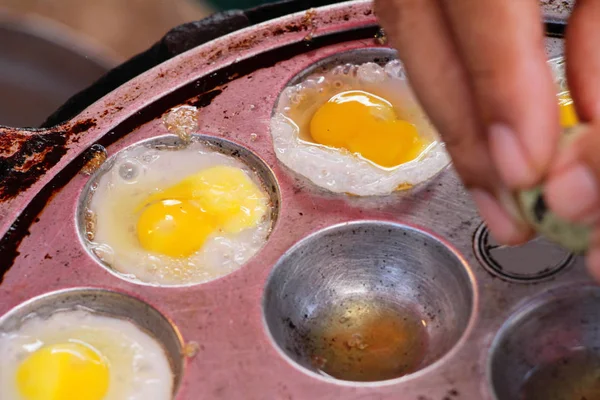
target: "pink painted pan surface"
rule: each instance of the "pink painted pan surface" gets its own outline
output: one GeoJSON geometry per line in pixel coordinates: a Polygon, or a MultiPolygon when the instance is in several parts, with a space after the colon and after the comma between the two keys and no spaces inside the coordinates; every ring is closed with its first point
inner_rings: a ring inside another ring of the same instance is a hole
{"type": "MultiPolygon", "coordinates": [[[[230,275],[204,284],[179,288],[162,288],[128,282],[103,269],[85,250],[78,236],[75,217],[80,194],[90,176],[77,173],[50,197],[18,247],[18,254],[0,286],[0,316],[31,297],[61,289],[92,286],[131,294],[156,307],[179,329],[184,340],[197,342],[201,347],[195,356],[187,359],[176,399],[282,399],[397,399],[401,400],[492,399],[485,375],[487,353],[495,332],[517,304],[527,297],[547,289],[553,282],[536,285],[516,285],[494,278],[479,266],[472,250],[472,236],[480,221],[472,204],[450,167],[420,189],[376,199],[363,199],[325,193],[283,167],[276,159],[269,130],[269,120],[278,95],[292,77],[320,59],[345,51],[379,46],[373,38],[335,43],[298,55],[232,80],[220,88],[222,92],[200,110],[198,133],[228,139],[253,151],[273,169],[281,195],[279,216],[266,246],[243,267],[230,275]],[[466,333],[453,350],[433,366],[392,383],[361,385],[334,383],[306,374],[277,351],[263,325],[261,301],[267,276],[276,262],[287,249],[311,233],[335,224],[357,220],[384,220],[420,226],[457,251],[470,267],[473,281],[475,305],[466,333]]],[[[128,118],[187,84],[232,64],[273,49],[304,41],[309,32],[315,37],[376,24],[370,2],[359,1],[317,9],[308,25],[306,13],[299,13],[234,33],[189,51],[139,76],[92,105],[73,120],[47,131],[22,131],[3,127],[0,158],[10,156],[32,139],[58,133],[66,138],[64,155],[55,163],[45,158],[49,150],[34,153],[14,167],[25,171],[43,163],[44,173],[18,194],[0,195],[0,236],[5,235],[26,206],[63,170],[87,149],[128,118]]],[[[166,109],[158,111],[155,119],[132,128],[130,132],[107,147],[109,156],[128,146],[145,139],[168,134],[159,118],[166,109]]],[[[576,264],[569,275],[561,275],[561,283],[587,281],[582,265],[576,264]]]]}

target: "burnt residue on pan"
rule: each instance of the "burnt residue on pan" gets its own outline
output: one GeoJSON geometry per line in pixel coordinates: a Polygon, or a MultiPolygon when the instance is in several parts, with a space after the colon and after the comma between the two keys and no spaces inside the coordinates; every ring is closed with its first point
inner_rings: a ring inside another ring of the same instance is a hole
{"type": "MultiPolygon", "coordinates": [[[[323,47],[347,41],[372,39],[380,28],[373,26],[316,37],[309,41],[295,43],[269,51],[228,66],[210,75],[191,82],[181,88],[154,102],[129,117],[103,136],[97,144],[106,147],[144,124],[162,116],[164,112],[173,107],[186,102],[200,108],[207,106],[226,89],[226,84],[231,81],[250,74],[257,70],[272,67],[281,61],[323,47]]],[[[71,180],[81,169],[89,159],[85,151],[55,176],[51,182],[42,189],[25,209],[6,234],[0,241],[0,276],[0,285],[4,276],[19,255],[18,248],[23,238],[29,234],[29,229],[52,196],[71,180]]],[[[66,152],[69,144],[78,140],[83,133],[95,125],[95,120],[77,122],[64,131],[57,128],[42,132],[31,131],[40,143],[33,154],[39,154],[48,164],[35,163],[41,168],[32,167],[35,178],[30,182],[28,187],[40,178],[47,169],[56,164],[66,152]],[[48,138],[42,138],[49,134],[48,138]],[[55,150],[49,150],[56,146],[55,150]]],[[[25,149],[22,153],[20,164],[11,163],[5,154],[0,154],[0,182],[5,182],[4,173],[15,184],[19,181],[20,187],[12,186],[13,197],[25,188],[19,180],[18,172],[11,171],[9,166],[20,165],[26,161],[29,150],[25,149]]],[[[32,139],[28,136],[18,138],[19,131],[8,128],[7,133],[21,142],[19,146],[23,147],[25,142],[32,139]]],[[[0,148],[11,148],[4,145],[0,142],[0,148]]],[[[11,143],[8,135],[4,143],[11,143]]],[[[10,157],[17,157],[16,153],[10,157]]]]}
{"type": "MultiPolygon", "coordinates": [[[[0,156],[0,204],[11,200],[24,190],[30,187],[36,182],[66,154],[70,144],[78,141],[81,136],[96,125],[96,121],[91,119],[74,122],[67,126],[59,127],[44,131],[34,130],[27,130],[4,127],[0,127],[0,149],[4,149],[0,156]]],[[[0,241],[0,252],[3,256],[0,261],[0,284],[5,273],[19,254],[17,249],[23,238],[29,234],[29,228],[35,221],[38,215],[57,190],[65,184],[73,175],[61,171],[53,182],[43,188],[32,202],[20,215],[0,241]]],[[[73,164],[79,170],[89,159],[88,154],[84,152],[73,164]]]]}
{"type": "Polygon", "coordinates": [[[187,101],[187,105],[188,104],[197,108],[202,108],[207,106],[211,104],[213,100],[225,90],[228,86],[222,86],[224,87],[219,87],[205,92],[187,101]]]}
{"type": "Polygon", "coordinates": [[[76,122],[65,128],[61,127],[45,131],[29,130],[10,128],[0,128],[0,149],[4,149],[0,155],[0,203],[13,199],[21,192],[29,188],[35,183],[66,154],[70,144],[78,141],[80,136],[96,125],[96,120],[84,120],[76,122]]]}

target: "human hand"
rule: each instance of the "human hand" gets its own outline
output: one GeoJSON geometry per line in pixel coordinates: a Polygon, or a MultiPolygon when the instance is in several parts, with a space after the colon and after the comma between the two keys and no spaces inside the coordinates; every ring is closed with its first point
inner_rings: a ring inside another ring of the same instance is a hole
{"type": "MultiPolygon", "coordinates": [[[[542,181],[546,182],[545,198],[550,208],[559,216],[570,221],[597,223],[600,231],[600,191],[597,186],[600,175],[600,124],[592,125],[566,149],[557,149],[560,132],[556,91],[545,51],[541,9],[537,0],[512,1],[500,0],[376,0],[376,11],[391,43],[398,49],[415,93],[445,142],[455,167],[478,207],[479,211],[495,238],[505,244],[518,244],[530,238],[532,231],[522,219],[512,194],[517,190],[533,187],[542,181]]],[[[578,0],[569,22],[566,41],[567,77],[579,119],[584,122],[594,122],[600,113],[600,53],[595,46],[600,38],[597,22],[600,15],[600,2],[592,0],[578,0]]],[[[600,280],[600,235],[595,235],[587,260],[592,270],[600,280]]]]}

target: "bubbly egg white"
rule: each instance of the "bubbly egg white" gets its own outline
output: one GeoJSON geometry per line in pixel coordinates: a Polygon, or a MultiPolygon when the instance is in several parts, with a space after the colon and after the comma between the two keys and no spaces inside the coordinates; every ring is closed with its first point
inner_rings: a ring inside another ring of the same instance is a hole
{"type": "Polygon", "coordinates": [[[197,252],[186,258],[176,258],[149,252],[140,245],[136,232],[137,217],[136,207],[149,195],[177,183],[188,176],[204,169],[216,166],[231,166],[242,169],[261,188],[259,178],[241,161],[213,150],[198,142],[193,142],[184,148],[172,149],[162,149],[139,146],[118,153],[111,169],[100,178],[93,192],[89,207],[95,221],[93,239],[88,243],[93,252],[108,266],[127,277],[152,284],[175,285],[201,283],[223,276],[239,268],[261,248],[266,241],[271,227],[270,213],[257,225],[237,234],[213,233],[197,252]]]}
{"type": "Polygon", "coordinates": [[[84,342],[99,351],[109,364],[110,384],[104,400],[167,400],[172,398],[173,376],[168,359],[162,347],[151,337],[129,321],[98,315],[82,310],[56,312],[46,319],[33,315],[26,320],[17,331],[0,333],[0,399],[15,400],[20,398],[16,385],[16,372],[20,364],[32,353],[44,346],[63,343],[73,340],[84,342]]]}
{"type": "Polygon", "coordinates": [[[368,63],[360,65],[342,65],[322,74],[309,77],[299,84],[286,88],[281,95],[271,122],[271,132],[277,157],[284,165],[307,178],[317,185],[333,192],[348,193],[361,196],[389,194],[399,188],[418,184],[431,178],[447,165],[450,160],[434,129],[419,106],[406,81],[402,65],[397,59],[382,67],[374,63],[368,63]],[[301,137],[307,132],[310,121],[316,110],[334,95],[349,90],[362,90],[384,98],[392,104],[399,117],[408,121],[415,125],[421,137],[431,145],[416,159],[393,168],[384,168],[344,149],[337,149],[308,142],[301,137]]]}

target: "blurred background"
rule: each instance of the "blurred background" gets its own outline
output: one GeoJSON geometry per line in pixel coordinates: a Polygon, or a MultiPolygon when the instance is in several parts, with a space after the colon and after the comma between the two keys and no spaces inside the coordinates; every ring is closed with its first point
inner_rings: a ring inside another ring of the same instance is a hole
{"type": "Polygon", "coordinates": [[[170,28],[189,21],[198,20],[220,10],[251,7],[268,1],[254,0],[214,0],[210,1],[186,0],[0,0],[0,125],[20,127],[36,127],[71,96],[91,84],[108,70],[134,55],[145,50],[162,37],[170,28]]]}

